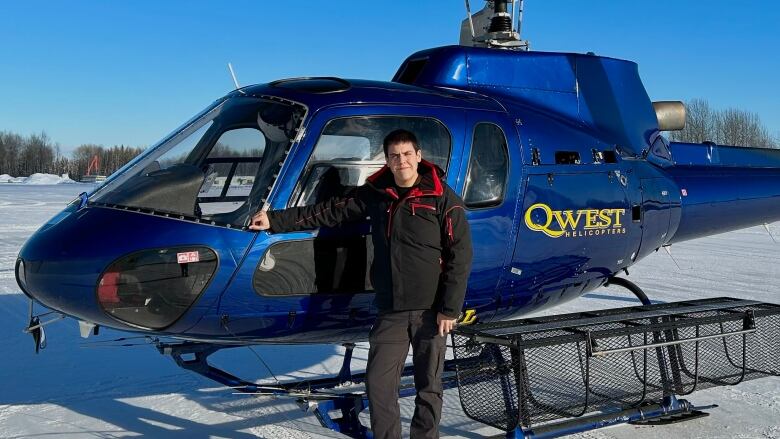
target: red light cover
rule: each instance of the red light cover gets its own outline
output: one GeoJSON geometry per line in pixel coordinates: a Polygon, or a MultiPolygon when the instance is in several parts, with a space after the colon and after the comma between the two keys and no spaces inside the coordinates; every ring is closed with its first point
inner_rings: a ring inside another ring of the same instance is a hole
{"type": "Polygon", "coordinates": [[[98,288],[98,298],[101,303],[119,303],[120,301],[118,294],[118,287],[120,272],[107,272],[101,277],[98,288]]]}

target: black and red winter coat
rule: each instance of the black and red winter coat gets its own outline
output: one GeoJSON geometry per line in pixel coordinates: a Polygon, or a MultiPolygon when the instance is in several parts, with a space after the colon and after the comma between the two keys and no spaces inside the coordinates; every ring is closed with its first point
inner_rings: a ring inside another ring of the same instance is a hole
{"type": "Polygon", "coordinates": [[[370,217],[374,252],[371,280],[376,294],[376,305],[380,311],[396,311],[432,309],[455,319],[462,310],[472,259],[471,235],[461,198],[439,178],[440,172],[436,166],[424,160],[418,166],[419,182],[401,198],[396,191],[392,173],[386,165],[367,179],[365,184],[354,189],[351,194],[343,198],[335,198],[314,205],[267,212],[272,232],[296,231],[324,226],[333,227],[343,222],[361,220],[370,217]]]}

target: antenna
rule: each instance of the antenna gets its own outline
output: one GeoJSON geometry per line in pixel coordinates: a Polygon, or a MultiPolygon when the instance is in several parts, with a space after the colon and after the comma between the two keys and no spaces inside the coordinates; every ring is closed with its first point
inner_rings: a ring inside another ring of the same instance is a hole
{"type": "MultiPolygon", "coordinates": [[[[524,0],[520,0],[517,2],[519,5],[517,13],[517,25],[516,32],[519,38],[520,37],[521,37],[522,20],[523,12],[523,6],[524,0]]],[[[513,4],[513,15],[515,12],[515,7],[513,4]]],[[[528,42],[526,40],[526,46],[528,46],[528,42]]]]}
{"type": "Polygon", "coordinates": [[[472,42],[475,37],[475,33],[474,26],[470,9],[469,0],[465,0],[465,3],[468,19],[472,40],[472,42]]]}
{"type": "Polygon", "coordinates": [[[230,74],[235,85],[236,90],[240,89],[241,88],[239,84],[233,68],[231,63],[229,62],[228,61],[228,66],[230,74]]]}
{"type": "Polygon", "coordinates": [[[777,244],[777,241],[774,236],[767,223],[764,223],[763,225],[765,229],[771,238],[773,242],[777,244]]]}
{"type": "Polygon", "coordinates": [[[674,263],[677,267],[678,270],[682,270],[682,269],[675,258],[672,254],[670,249],[671,245],[664,245],[663,247],[666,252],[670,257],[674,263]]]}

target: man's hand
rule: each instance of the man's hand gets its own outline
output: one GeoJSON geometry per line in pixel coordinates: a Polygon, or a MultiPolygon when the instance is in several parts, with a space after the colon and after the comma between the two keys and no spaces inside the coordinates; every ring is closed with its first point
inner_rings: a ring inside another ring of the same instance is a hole
{"type": "Polygon", "coordinates": [[[249,230],[266,230],[270,228],[270,222],[267,215],[265,211],[258,211],[252,218],[252,220],[249,226],[249,230]]]}
{"type": "Polygon", "coordinates": [[[441,313],[437,313],[437,322],[439,330],[439,335],[444,336],[454,329],[456,323],[456,319],[447,316],[441,313]]]}

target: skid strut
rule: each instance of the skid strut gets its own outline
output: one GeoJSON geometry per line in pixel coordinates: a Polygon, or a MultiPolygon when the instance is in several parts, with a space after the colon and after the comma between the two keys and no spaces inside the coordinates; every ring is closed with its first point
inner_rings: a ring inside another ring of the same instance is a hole
{"type": "Polygon", "coordinates": [[[616,277],[613,276],[609,278],[605,285],[606,286],[614,285],[623,287],[627,289],[635,295],[640,302],[644,305],[651,305],[652,303],[648,297],[642,289],[638,286],[632,282],[624,278],[616,277]]]}

